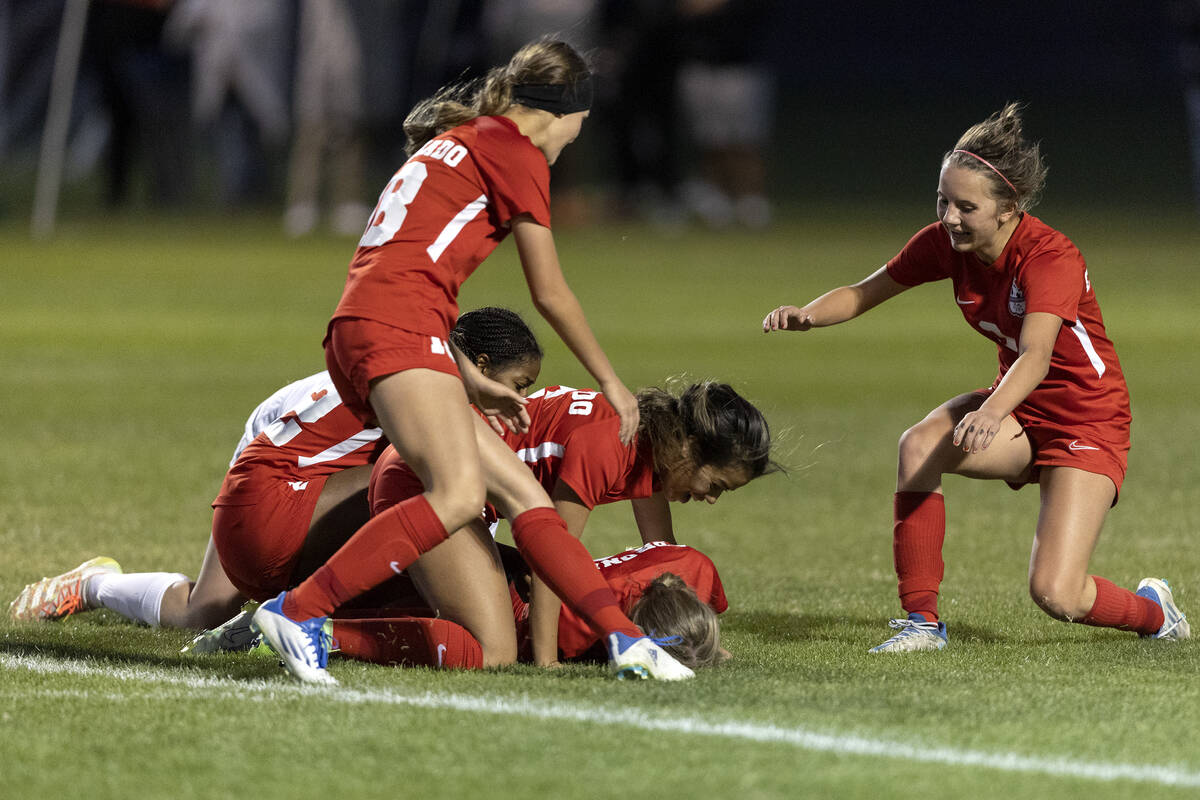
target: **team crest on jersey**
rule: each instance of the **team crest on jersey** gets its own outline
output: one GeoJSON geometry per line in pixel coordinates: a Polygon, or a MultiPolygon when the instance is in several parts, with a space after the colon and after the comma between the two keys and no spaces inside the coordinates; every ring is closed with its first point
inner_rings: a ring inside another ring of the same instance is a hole
{"type": "Polygon", "coordinates": [[[1011,285],[1008,301],[1008,309],[1011,315],[1024,317],[1026,308],[1026,300],[1024,294],[1014,279],[1011,285]]]}

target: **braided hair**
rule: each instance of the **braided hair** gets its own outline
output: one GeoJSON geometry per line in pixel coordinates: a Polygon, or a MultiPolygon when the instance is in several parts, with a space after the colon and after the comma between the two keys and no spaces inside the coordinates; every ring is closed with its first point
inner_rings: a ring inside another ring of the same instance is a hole
{"type": "Polygon", "coordinates": [[[508,309],[497,307],[485,307],[461,314],[449,336],[451,343],[471,361],[475,363],[480,355],[487,355],[491,367],[499,369],[513,363],[542,358],[543,352],[534,334],[518,314],[508,309]]]}

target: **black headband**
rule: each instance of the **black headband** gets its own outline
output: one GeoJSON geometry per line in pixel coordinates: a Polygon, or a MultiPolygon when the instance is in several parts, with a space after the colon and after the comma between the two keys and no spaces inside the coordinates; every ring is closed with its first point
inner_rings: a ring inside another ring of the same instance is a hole
{"type": "Polygon", "coordinates": [[[523,105],[557,114],[567,114],[589,110],[592,104],[594,89],[594,76],[589,73],[571,84],[519,84],[514,86],[512,92],[512,101],[523,105]]]}

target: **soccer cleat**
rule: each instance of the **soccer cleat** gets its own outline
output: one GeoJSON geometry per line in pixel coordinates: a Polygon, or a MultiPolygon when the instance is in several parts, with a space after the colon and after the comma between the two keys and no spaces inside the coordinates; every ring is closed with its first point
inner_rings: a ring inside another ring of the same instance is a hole
{"type": "Polygon", "coordinates": [[[905,619],[893,619],[889,621],[889,626],[900,631],[883,643],[870,649],[869,653],[904,652],[938,650],[945,648],[948,642],[947,628],[943,622],[930,623],[923,614],[914,611],[905,619]]]}
{"type": "Polygon", "coordinates": [[[52,578],[45,578],[26,586],[9,607],[10,617],[19,620],[56,620],[85,609],[83,592],[85,582],[93,576],[106,573],[121,574],[121,566],[114,560],[107,557],[97,557],[85,562],[72,570],[52,578]]]}
{"type": "Polygon", "coordinates": [[[1180,640],[1190,638],[1190,626],[1185,616],[1174,603],[1173,595],[1168,583],[1165,579],[1152,578],[1145,578],[1138,585],[1136,594],[1149,599],[1159,604],[1162,609],[1164,620],[1163,625],[1157,633],[1144,635],[1148,638],[1180,640]]]}
{"type": "Polygon", "coordinates": [[[617,632],[609,635],[607,642],[610,665],[618,679],[635,679],[682,680],[694,677],[694,672],[661,648],[655,640],[649,637],[633,637],[617,632]]]}
{"type": "Polygon", "coordinates": [[[202,655],[225,651],[249,651],[258,635],[251,629],[251,622],[254,612],[260,605],[254,601],[247,601],[237,615],[216,627],[202,631],[180,650],[181,654],[202,655]]]}
{"type": "Polygon", "coordinates": [[[324,630],[327,617],[317,617],[299,622],[293,621],[282,612],[282,604],[287,592],[281,592],[278,596],[263,603],[253,614],[251,628],[257,633],[261,633],[266,642],[283,660],[284,666],[295,676],[303,682],[336,685],[338,681],[326,671],[329,646],[324,630]]]}

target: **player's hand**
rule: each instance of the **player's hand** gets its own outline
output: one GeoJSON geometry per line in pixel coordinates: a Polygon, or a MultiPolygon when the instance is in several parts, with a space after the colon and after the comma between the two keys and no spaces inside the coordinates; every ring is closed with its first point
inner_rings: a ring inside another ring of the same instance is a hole
{"type": "Polygon", "coordinates": [[[600,385],[606,399],[618,414],[620,418],[619,438],[622,444],[628,445],[633,442],[639,425],[639,412],[637,400],[631,392],[619,380],[600,385]]]}
{"type": "Polygon", "coordinates": [[[762,324],[764,333],[780,330],[808,331],[814,324],[811,313],[803,309],[790,305],[785,305],[777,308],[769,313],[764,319],[762,324]]]}
{"type": "Polygon", "coordinates": [[[1002,418],[982,408],[966,414],[953,431],[953,444],[968,453],[980,453],[990,445],[1001,426],[1002,418]]]}
{"type": "Polygon", "coordinates": [[[505,427],[515,433],[523,433],[528,431],[530,426],[530,418],[526,409],[527,399],[511,388],[481,375],[468,388],[473,403],[487,418],[490,425],[498,434],[503,435],[505,427]]]}

